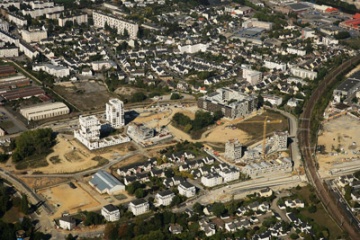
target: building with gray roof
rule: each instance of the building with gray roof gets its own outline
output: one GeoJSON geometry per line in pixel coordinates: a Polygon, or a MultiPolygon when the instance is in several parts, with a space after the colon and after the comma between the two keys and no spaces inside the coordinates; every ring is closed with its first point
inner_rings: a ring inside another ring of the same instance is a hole
{"type": "Polygon", "coordinates": [[[100,194],[106,193],[110,195],[112,195],[125,190],[125,186],[118,180],[110,174],[102,170],[99,170],[96,174],[95,173],[89,182],[89,184],[97,190],[100,194]]]}

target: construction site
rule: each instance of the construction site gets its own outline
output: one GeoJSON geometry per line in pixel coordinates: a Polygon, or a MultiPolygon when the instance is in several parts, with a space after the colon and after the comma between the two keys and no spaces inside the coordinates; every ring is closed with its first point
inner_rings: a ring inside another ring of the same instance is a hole
{"type": "Polygon", "coordinates": [[[353,116],[343,114],[342,115],[327,121],[323,122],[323,130],[319,132],[318,141],[317,161],[319,165],[319,172],[322,177],[327,177],[338,173],[347,174],[348,172],[352,172],[358,169],[360,165],[360,150],[359,146],[360,142],[360,137],[354,129],[358,129],[360,125],[359,119],[353,116]]]}

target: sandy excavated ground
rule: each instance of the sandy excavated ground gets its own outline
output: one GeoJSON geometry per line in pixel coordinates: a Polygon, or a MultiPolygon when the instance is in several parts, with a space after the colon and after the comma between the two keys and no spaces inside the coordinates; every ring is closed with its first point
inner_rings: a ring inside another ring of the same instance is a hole
{"type": "Polygon", "coordinates": [[[67,184],[61,184],[61,185],[43,190],[37,192],[42,195],[47,199],[49,204],[54,206],[56,210],[54,214],[54,218],[61,217],[62,212],[68,212],[71,214],[77,213],[79,209],[82,210],[97,207],[101,204],[87,192],[83,189],[76,183],[77,188],[73,189],[67,184]]]}
{"type": "Polygon", "coordinates": [[[49,166],[35,169],[38,171],[45,173],[68,173],[81,171],[97,166],[98,162],[91,159],[96,156],[100,156],[106,159],[110,160],[115,157],[126,154],[128,152],[128,148],[131,144],[123,144],[109,148],[97,150],[98,151],[90,151],[72,137],[74,136],[59,134],[56,139],[57,143],[53,149],[55,151],[48,155],[46,159],[48,160],[49,166]],[[61,161],[58,163],[54,163],[50,161],[51,157],[57,157],[61,161]]]}
{"type": "Polygon", "coordinates": [[[326,154],[317,154],[317,158],[319,163],[320,169],[321,172],[326,173],[337,164],[345,162],[350,158],[359,158],[360,154],[354,154],[354,151],[360,151],[360,121],[349,116],[342,116],[325,123],[324,124],[324,130],[321,134],[318,139],[318,145],[324,145],[326,154]],[[340,149],[344,151],[337,153],[334,149],[340,149]]]}
{"type": "Polygon", "coordinates": [[[169,123],[175,113],[180,112],[188,116],[193,119],[197,110],[200,110],[195,106],[184,109],[182,108],[167,108],[167,109],[155,114],[152,114],[148,112],[141,113],[140,116],[135,119],[134,122],[141,123],[146,123],[150,127],[154,127],[161,126],[169,124],[168,126],[169,131],[173,134],[174,138],[180,140],[185,140],[193,142],[205,142],[224,143],[231,139],[237,138],[240,142],[245,142],[249,140],[249,136],[243,131],[238,129],[234,129],[227,126],[235,124],[243,120],[242,119],[228,120],[225,119],[221,121],[224,124],[217,126],[213,127],[204,133],[201,138],[197,140],[193,140],[189,135],[178,129],[174,127],[169,123]]]}

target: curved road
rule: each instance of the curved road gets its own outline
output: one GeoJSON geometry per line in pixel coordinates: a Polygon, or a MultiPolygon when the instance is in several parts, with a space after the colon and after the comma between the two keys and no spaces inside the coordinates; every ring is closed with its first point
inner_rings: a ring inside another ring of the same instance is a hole
{"type": "Polygon", "coordinates": [[[343,63],[338,67],[329,73],[313,92],[304,108],[299,127],[300,130],[298,134],[299,143],[302,144],[300,148],[305,164],[306,173],[309,179],[315,188],[318,196],[325,208],[337,223],[344,230],[348,233],[350,238],[354,240],[360,239],[360,233],[357,229],[357,226],[352,225],[344,212],[340,209],[338,207],[335,199],[333,198],[318,174],[314,157],[315,151],[314,152],[315,147],[311,142],[311,120],[313,111],[317,102],[320,101],[328,86],[333,84],[337,81],[337,77],[352,69],[352,63],[356,63],[360,61],[360,54],[343,63]]]}

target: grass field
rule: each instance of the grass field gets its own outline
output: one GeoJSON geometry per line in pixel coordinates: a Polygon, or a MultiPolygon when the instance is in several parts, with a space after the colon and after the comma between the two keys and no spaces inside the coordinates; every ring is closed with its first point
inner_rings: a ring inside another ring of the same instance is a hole
{"type": "Polygon", "coordinates": [[[267,111],[259,115],[251,118],[235,125],[235,127],[245,132],[249,135],[250,135],[254,142],[257,141],[261,140],[263,136],[263,128],[265,120],[266,118],[267,123],[266,132],[267,136],[271,135],[273,132],[278,131],[284,131],[288,130],[288,119],[282,115],[281,114],[269,111],[267,111]]]}

